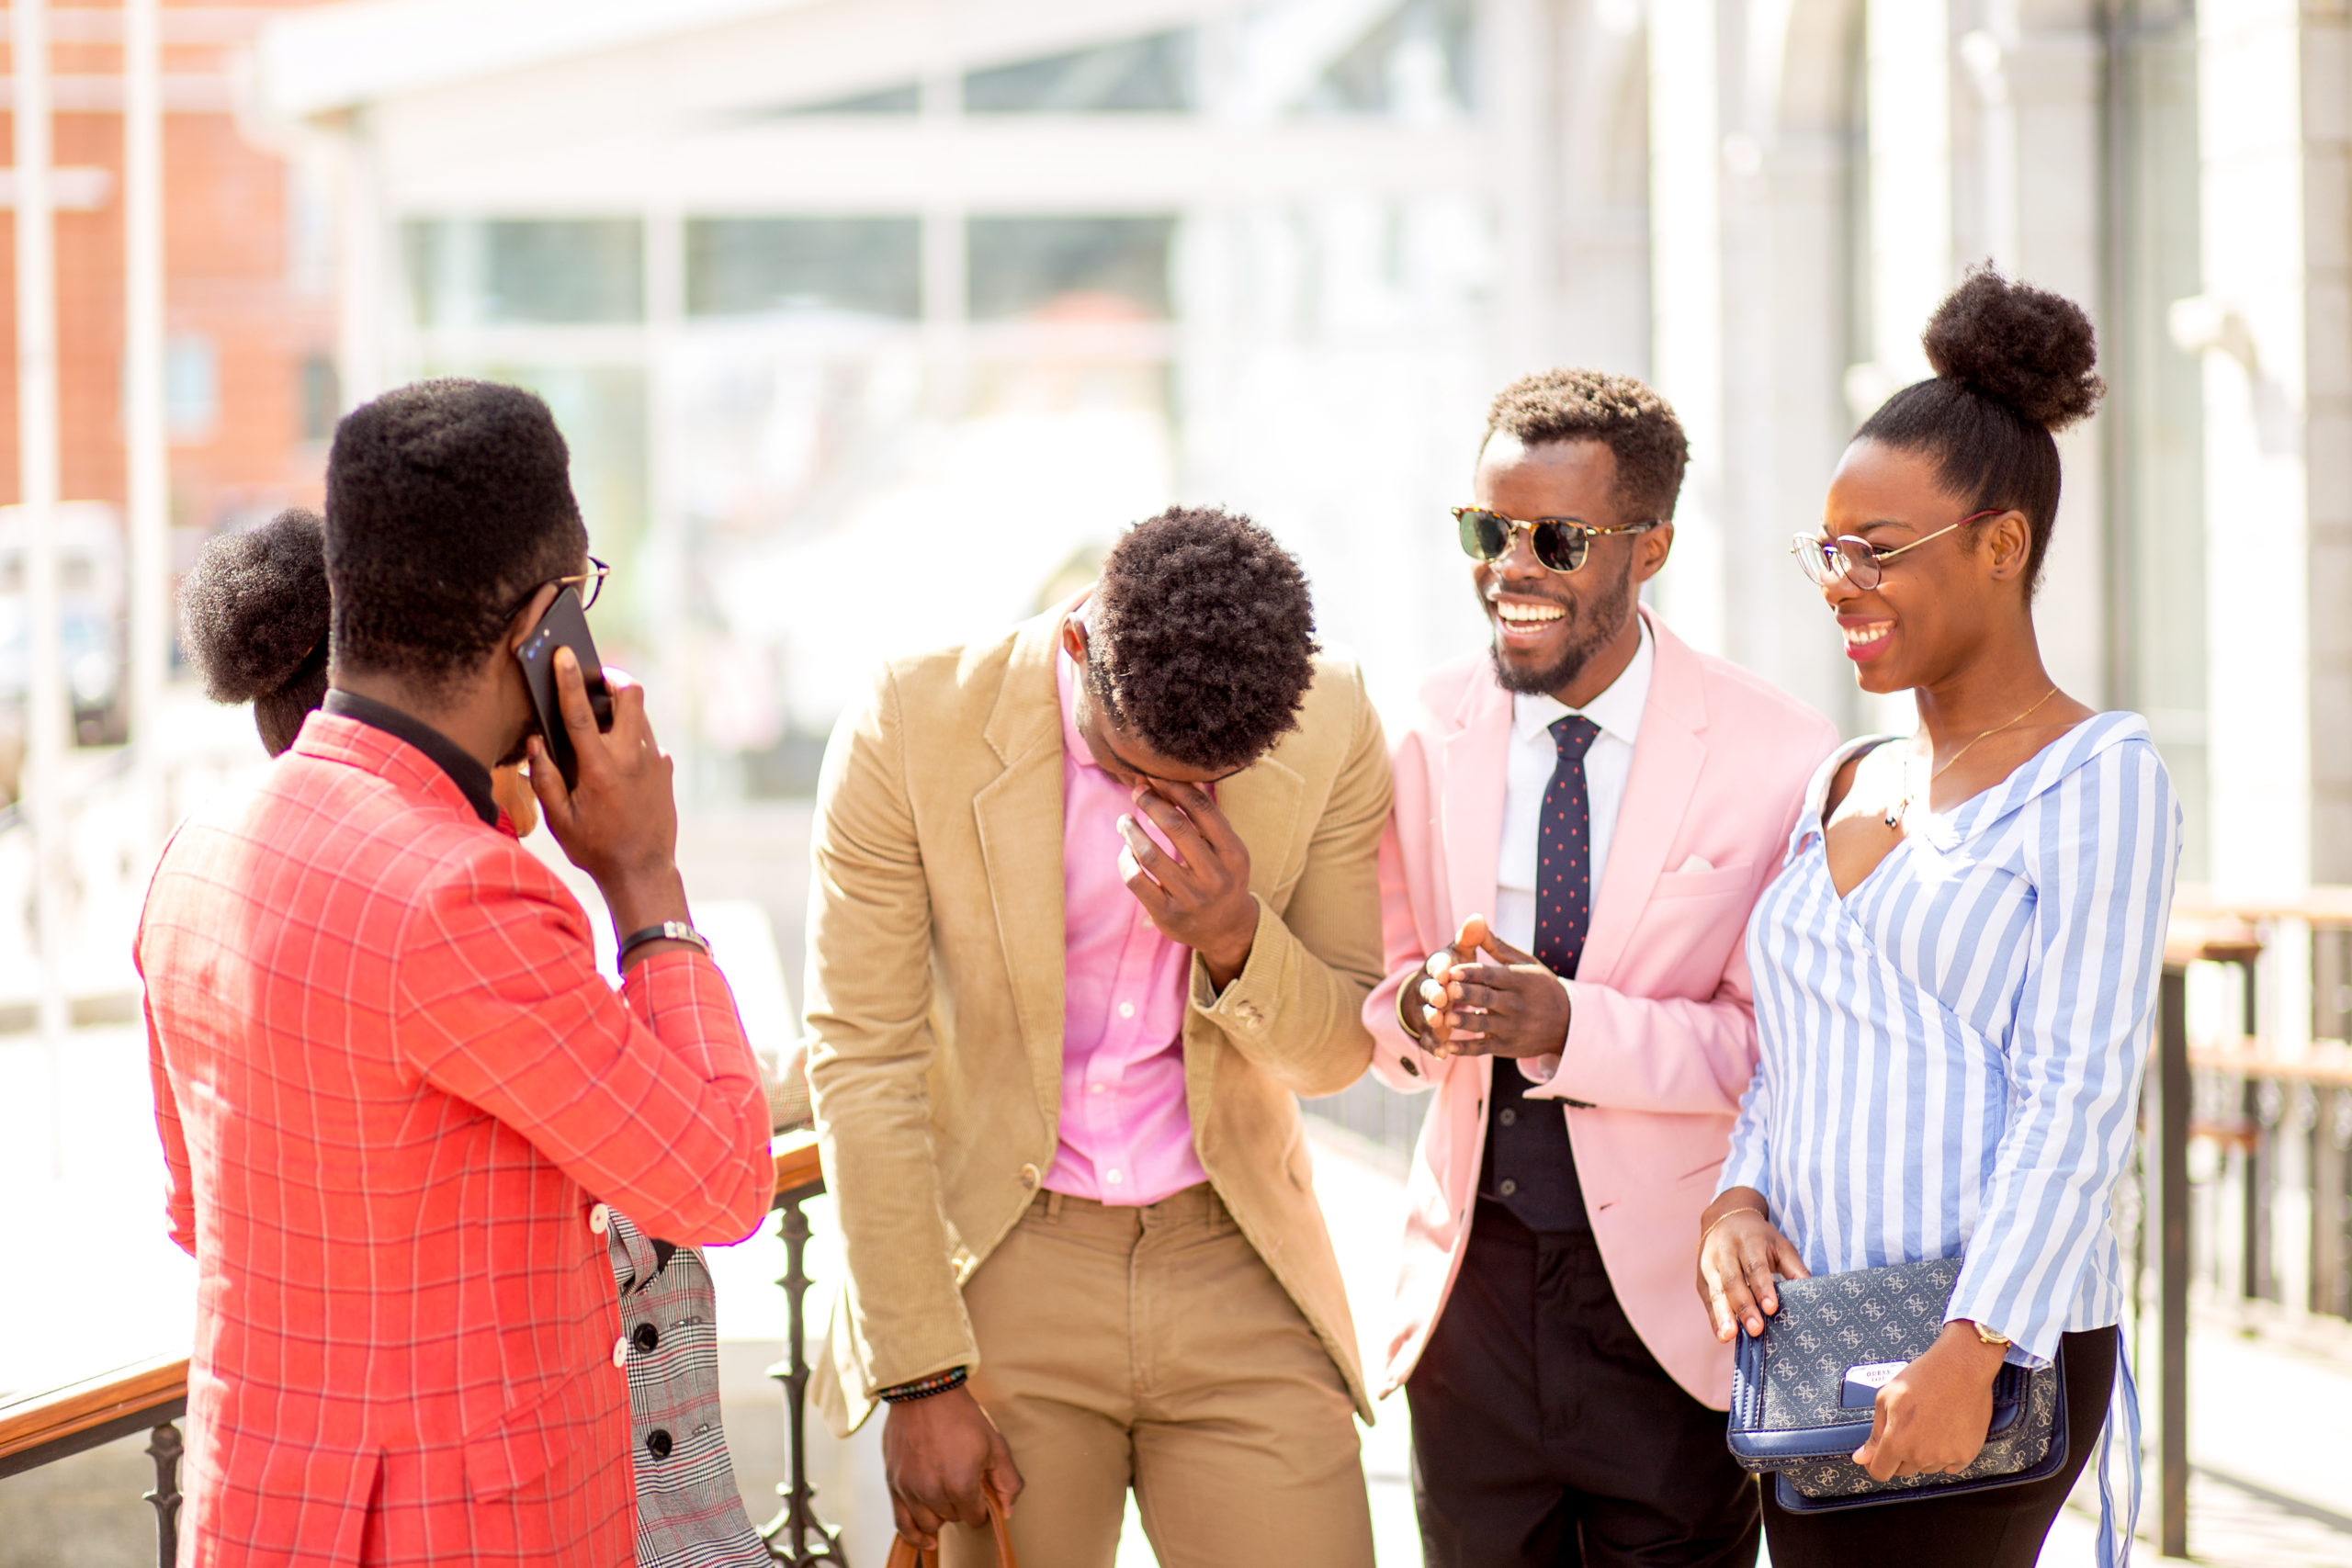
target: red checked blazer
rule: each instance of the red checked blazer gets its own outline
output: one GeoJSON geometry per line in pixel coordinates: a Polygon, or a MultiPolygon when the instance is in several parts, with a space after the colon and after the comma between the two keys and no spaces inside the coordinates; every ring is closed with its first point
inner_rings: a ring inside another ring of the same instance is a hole
{"type": "Polygon", "coordinates": [[[413,746],[354,719],[319,712],[257,791],[219,804],[181,829],[157,869],[138,936],[172,1235],[199,1265],[182,1563],[630,1564],[634,1547],[628,1400],[607,1247],[589,1222],[595,1199],[622,1207],[650,1232],[689,1243],[737,1241],[760,1223],[773,1189],[763,1092],[723,977],[702,954],[669,952],[634,964],[618,996],[594,968],[588,919],[553,875],[509,835],[483,823],[448,774],[413,746]]]}

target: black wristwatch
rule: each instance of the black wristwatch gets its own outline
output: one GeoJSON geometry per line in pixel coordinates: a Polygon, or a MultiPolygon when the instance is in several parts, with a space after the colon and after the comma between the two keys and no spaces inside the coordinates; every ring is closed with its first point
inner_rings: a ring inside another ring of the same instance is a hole
{"type": "Polygon", "coordinates": [[[634,952],[649,943],[661,941],[678,941],[687,942],[700,949],[707,957],[710,953],[710,945],[707,940],[685,921],[666,920],[658,924],[631,932],[621,940],[617,949],[616,968],[625,968],[634,952]]]}

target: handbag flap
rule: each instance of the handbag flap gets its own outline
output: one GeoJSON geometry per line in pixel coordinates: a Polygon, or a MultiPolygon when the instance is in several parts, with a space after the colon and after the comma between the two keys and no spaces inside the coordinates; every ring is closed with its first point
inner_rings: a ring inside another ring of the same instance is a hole
{"type": "MultiPolygon", "coordinates": [[[[1729,1438],[1735,1453],[1750,1460],[1784,1460],[1849,1453],[1869,1435],[1876,1390],[1937,1341],[1962,1264],[1948,1258],[1780,1282],[1779,1307],[1760,1337],[1740,1337],[1736,1348],[1729,1438]]],[[[2025,1407],[2026,1369],[2007,1365],[1996,1381],[1992,1436],[2016,1424],[2025,1407]]]]}

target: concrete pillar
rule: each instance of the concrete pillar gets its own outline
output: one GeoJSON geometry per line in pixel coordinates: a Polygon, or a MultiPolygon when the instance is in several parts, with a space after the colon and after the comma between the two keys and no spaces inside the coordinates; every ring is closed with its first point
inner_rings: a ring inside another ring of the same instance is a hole
{"type": "Polygon", "coordinates": [[[1702,651],[1726,653],[1725,580],[1724,230],[1722,202],[1720,0],[1651,0],[1648,50],[1653,382],[1674,405],[1690,443],[1691,459],[1679,503],[1674,557],[1654,590],[1658,605],[1678,634],[1702,651]]]}
{"type": "MultiPolygon", "coordinates": [[[[2211,876],[2226,896],[2295,898],[2314,880],[2352,880],[2352,631],[2340,608],[2352,595],[2352,231],[2347,233],[2346,21],[2343,8],[2278,0],[2205,0],[2199,10],[2204,296],[2174,306],[2174,336],[2204,358],[2211,876]]],[[[2273,1031],[2309,1031],[2308,962],[2274,946],[2264,1016],[2273,1031]]]]}
{"type": "MultiPolygon", "coordinates": [[[[2051,0],[2023,6],[2013,2],[1990,6],[1989,27],[1962,35],[1961,51],[1974,90],[1981,223],[1963,261],[1988,256],[2012,276],[2066,296],[2098,318],[2102,305],[2101,40],[2096,6],[2088,0],[2051,0]]],[[[2059,436],[2065,481],[2035,623],[2051,676],[2071,694],[2097,707],[2111,701],[2107,626],[2109,592],[2101,422],[2096,418],[2059,436]]]]}
{"type": "Polygon", "coordinates": [[[1650,37],[1672,45],[1650,50],[1651,281],[1655,382],[1674,403],[1692,440],[1692,462],[1679,516],[1676,556],[1657,591],[1663,611],[1686,638],[1742,663],[1844,719],[1852,683],[1826,612],[1788,557],[1789,536],[1817,525],[1826,484],[1850,430],[1840,387],[1849,346],[1844,257],[1848,129],[1852,119],[1842,66],[1852,17],[1845,0],[1653,0],[1650,37]]]}

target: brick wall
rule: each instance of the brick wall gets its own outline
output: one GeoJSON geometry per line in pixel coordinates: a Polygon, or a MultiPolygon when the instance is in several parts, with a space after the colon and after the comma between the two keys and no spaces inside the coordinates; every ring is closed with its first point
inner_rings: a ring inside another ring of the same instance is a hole
{"type": "MultiPolygon", "coordinates": [[[[201,535],[247,513],[319,501],[324,446],[304,434],[305,360],[331,365],[334,334],[330,222],[308,214],[297,173],[279,155],[249,143],[234,122],[229,73],[234,51],[272,13],[302,0],[270,5],[164,6],[166,108],[164,130],[167,402],[175,419],[170,457],[173,523],[201,535]]],[[[119,8],[105,6],[59,6],[52,11],[56,164],[107,171],[106,194],[96,209],[60,211],[57,220],[63,494],[121,503],[127,483],[122,416],[123,284],[119,8]]],[[[0,498],[14,498],[17,485],[13,237],[0,246],[0,498]]],[[[14,127],[4,96],[0,107],[0,162],[12,162],[14,127]]],[[[12,64],[0,27],[0,73],[12,64]]]]}

